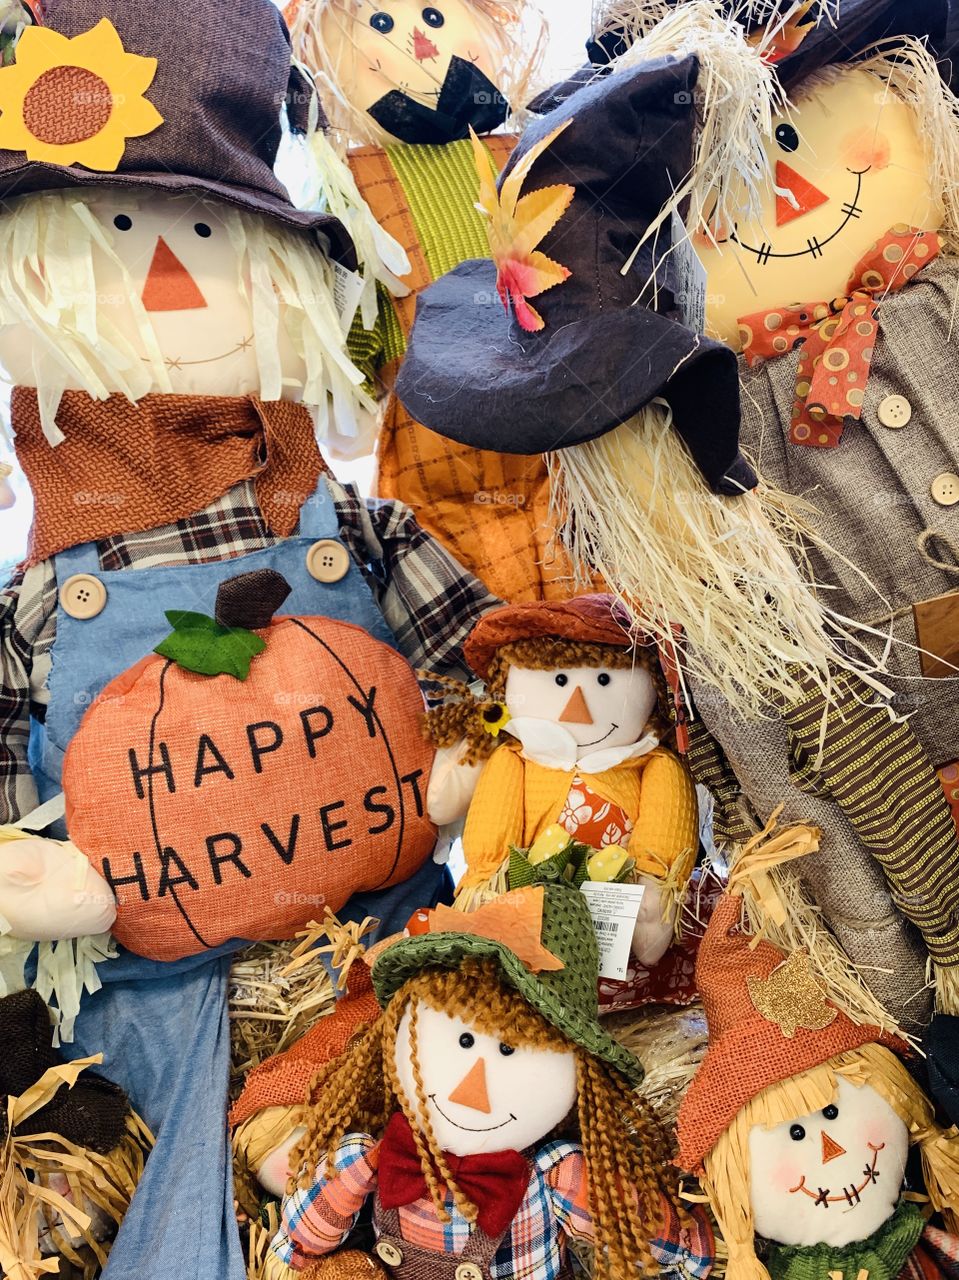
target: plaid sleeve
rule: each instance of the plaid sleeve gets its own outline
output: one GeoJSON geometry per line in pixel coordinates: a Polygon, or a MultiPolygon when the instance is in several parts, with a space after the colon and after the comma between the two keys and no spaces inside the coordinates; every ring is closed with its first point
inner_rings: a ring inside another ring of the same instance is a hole
{"type": "Polygon", "coordinates": [[[48,667],[55,626],[56,581],[50,562],[45,562],[24,573],[20,571],[0,593],[0,824],[17,820],[37,807],[37,792],[27,758],[30,729],[31,686],[40,686],[48,667]]]}
{"type": "MultiPolygon", "coordinates": [[[[582,1151],[571,1144],[563,1143],[569,1150],[567,1154],[556,1160],[549,1169],[546,1178],[553,1210],[561,1229],[569,1236],[591,1243],[595,1241],[595,1235],[592,1215],[589,1207],[585,1163],[582,1151]]],[[[541,1153],[540,1159],[550,1156],[551,1147],[558,1144],[552,1144],[541,1153]]]]}
{"type": "Polygon", "coordinates": [[[309,1187],[297,1189],[283,1199],[280,1229],[271,1243],[271,1252],[283,1263],[295,1270],[302,1270],[311,1259],[330,1253],[342,1243],[351,1229],[367,1197],[375,1189],[379,1144],[370,1135],[350,1134],[342,1138],[335,1155],[333,1176],[329,1175],[325,1159],[317,1169],[315,1179],[309,1187]]]}
{"type": "Polygon", "coordinates": [[[482,614],[501,603],[478,579],[461,566],[435,539],[421,528],[408,507],[396,501],[361,500],[354,486],[329,481],[340,519],[342,534],[358,563],[365,566],[365,574],[385,619],[396,638],[398,647],[412,666],[468,680],[473,678],[463,659],[462,646],[473,625],[482,614]]]}
{"type": "Polygon", "coordinates": [[[662,1201],[665,1217],[664,1227],[660,1236],[652,1241],[650,1246],[653,1259],[660,1264],[662,1274],[680,1277],[690,1277],[702,1280],[710,1274],[715,1261],[715,1242],[713,1232],[705,1213],[698,1205],[690,1209],[685,1223],[681,1222],[673,1206],[663,1196],[662,1201]]]}

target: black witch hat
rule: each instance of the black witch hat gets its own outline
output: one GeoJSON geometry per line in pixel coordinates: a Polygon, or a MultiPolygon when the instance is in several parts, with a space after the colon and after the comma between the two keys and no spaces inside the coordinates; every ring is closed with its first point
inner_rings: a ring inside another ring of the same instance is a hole
{"type": "Polygon", "coordinates": [[[719,493],[740,493],[757,481],[738,449],[739,391],[736,358],[730,349],[693,331],[680,318],[682,283],[669,240],[669,226],[646,241],[628,272],[623,268],[690,169],[695,125],[693,95],[697,74],[696,59],[663,58],[584,87],[526,131],[503,176],[562,123],[572,121],[535,160],[524,184],[527,190],[572,183],[576,192],[569,209],[542,241],[542,251],[571,271],[570,277],[535,300],[546,325],[540,332],[525,332],[497,301],[497,267],[489,260],[464,262],[420,295],[411,342],[397,383],[398,396],[415,419],[446,437],[479,449],[530,455],[586,443],[625,422],[657,396],[669,402],[676,427],[710,486],[719,493]]]}

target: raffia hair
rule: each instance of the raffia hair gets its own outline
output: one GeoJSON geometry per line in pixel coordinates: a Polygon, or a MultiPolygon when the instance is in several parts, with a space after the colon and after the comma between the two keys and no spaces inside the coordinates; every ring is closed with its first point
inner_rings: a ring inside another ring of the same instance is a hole
{"type": "Polygon", "coordinates": [[[427,968],[400,988],[382,1015],[346,1053],[320,1071],[312,1082],[307,1113],[307,1134],[291,1156],[297,1184],[308,1188],[321,1165],[333,1165],[339,1143],[352,1131],[379,1135],[395,1110],[402,1109],[411,1126],[429,1195],[440,1220],[447,1220],[446,1190],[467,1220],[475,1220],[476,1208],[455,1184],[429,1122],[416,1033],[416,1005],[421,1003],[459,1017],[485,1034],[498,1035],[512,1045],[576,1054],[579,1102],[572,1133],[582,1144],[596,1237],[594,1280],[619,1280],[627,1274],[659,1275],[648,1244],[662,1227],[664,1197],[683,1221],[688,1217],[668,1173],[671,1154],[661,1125],[651,1110],[618,1073],[582,1049],[538,1014],[520,994],[503,983],[494,961],[466,960],[456,969],[427,968]],[[414,1057],[415,1099],[404,1096],[395,1065],[396,1032],[407,1008],[411,1009],[410,1041],[414,1057]]]}
{"type": "Polygon", "coordinates": [[[424,715],[424,735],[436,747],[452,746],[464,739],[469,743],[464,762],[476,763],[489,757],[502,740],[492,736],[486,727],[485,714],[495,710],[505,697],[507,678],[511,667],[539,670],[579,667],[621,669],[641,668],[650,674],[657,692],[657,705],[645,728],[662,738],[669,726],[669,691],[654,650],[650,648],[608,645],[549,637],[535,637],[512,642],[498,648],[491,663],[485,694],[475,696],[465,684],[424,674],[427,681],[453,696],[424,715]]]}
{"type": "Polygon", "coordinates": [[[766,1087],[741,1110],[704,1160],[705,1174],[701,1180],[728,1249],[727,1280],[769,1280],[769,1274],[756,1255],[754,1223],[751,1206],[751,1174],[748,1133],[755,1125],[771,1128],[823,1109],[835,1100],[840,1076],[858,1087],[870,1084],[908,1127],[910,1143],[920,1149],[926,1191],[933,1209],[943,1213],[948,1229],[955,1232],[959,1198],[959,1134],[956,1130],[944,1131],[935,1122],[933,1106],[895,1054],[883,1045],[871,1043],[837,1056],[819,1067],[766,1087]]]}

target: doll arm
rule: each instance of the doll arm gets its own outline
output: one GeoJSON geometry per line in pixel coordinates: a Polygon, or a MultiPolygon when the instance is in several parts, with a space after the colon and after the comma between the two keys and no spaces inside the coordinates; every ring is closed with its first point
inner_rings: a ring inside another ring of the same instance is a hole
{"type": "Polygon", "coordinates": [[[463,836],[463,847],[467,863],[467,871],[459,888],[470,888],[485,884],[499,869],[508,854],[510,843],[521,843],[523,831],[525,769],[517,752],[501,746],[486,761],[470,805],[463,836]]]}
{"type": "Polygon", "coordinates": [[[639,873],[683,883],[688,877],[699,847],[698,804],[694,784],[686,766],[675,754],[659,747],[651,756],[642,774],[639,809],[628,847],[639,873]]]}
{"type": "Polygon", "coordinates": [[[283,1199],[280,1229],[271,1243],[271,1253],[294,1270],[302,1270],[311,1258],[323,1256],[337,1248],[347,1236],[367,1198],[375,1190],[379,1145],[370,1135],[349,1134],[342,1139],[335,1154],[333,1175],[329,1176],[326,1159],[319,1165],[313,1182],[306,1188],[298,1187],[283,1199]]]}
{"type": "Polygon", "coordinates": [[[14,822],[37,807],[37,794],[28,759],[30,727],[31,679],[36,653],[49,651],[55,628],[56,582],[51,562],[45,562],[22,574],[18,574],[0,594],[0,824],[14,822]]]}

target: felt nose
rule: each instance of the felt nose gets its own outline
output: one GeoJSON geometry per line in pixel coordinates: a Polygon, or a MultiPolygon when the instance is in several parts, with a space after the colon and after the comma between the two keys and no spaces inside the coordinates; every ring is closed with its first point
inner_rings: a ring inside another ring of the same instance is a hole
{"type": "Polygon", "coordinates": [[[147,311],[154,312],[196,309],[206,308],[208,304],[201,290],[190,273],[161,236],[158,240],[142,294],[142,301],[147,311]]]}
{"type": "Polygon", "coordinates": [[[491,1111],[486,1080],[485,1061],[481,1056],[449,1096],[449,1101],[489,1115],[491,1111]]]}
{"type": "Polygon", "coordinates": [[[833,1159],[846,1154],[846,1149],[841,1146],[825,1131],[821,1131],[822,1155],[822,1163],[825,1164],[833,1159]]]}
{"type": "Polygon", "coordinates": [[[577,686],[560,716],[560,723],[571,723],[588,725],[594,723],[581,687],[577,686]]]}
{"type": "Polygon", "coordinates": [[[413,37],[413,49],[415,58],[420,62],[439,57],[439,51],[436,45],[422,32],[418,28],[414,28],[413,37]]]}
{"type": "Polygon", "coordinates": [[[782,226],[822,205],[828,201],[828,196],[784,162],[778,161],[776,167],[775,181],[777,188],[784,188],[789,190],[795,202],[782,195],[777,195],[776,206],[776,221],[778,226],[782,226]]]}

